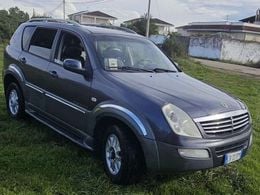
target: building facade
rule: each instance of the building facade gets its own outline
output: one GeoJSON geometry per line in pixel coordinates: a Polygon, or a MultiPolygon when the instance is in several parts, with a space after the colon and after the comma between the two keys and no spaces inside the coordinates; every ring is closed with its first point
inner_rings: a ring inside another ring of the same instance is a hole
{"type": "MultiPolygon", "coordinates": [[[[174,25],[170,23],[169,23],[157,18],[151,18],[151,22],[155,24],[158,28],[158,33],[161,35],[167,35],[172,32],[174,31],[174,25]]],[[[129,20],[124,22],[124,24],[129,25],[130,25],[138,21],[143,20],[143,18],[137,18],[135,19],[129,20]]]]}
{"type": "Polygon", "coordinates": [[[234,22],[201,22],[197,23],[191,23],[185,26],[177,28],[177,32],[185,36],[190,36],[189,55],[195,57],[227,61],[231,61],[235,63],[246,64],[256,64],[260,63],[260,26],[256,23],[234,22]]]}
{"type": "Polygon", "coordinates": [[[84,25],[85,24],[95,24],[106,25],[110,25],[114,24],[114,23],[117,19],[117,18],[100,11],[95,11],[91,12],[85,11],[81,11],[83,12],[79,12],[72,14],[69,15],[69,19],[72,20],[79,22],[79,23],[84,25]]]}

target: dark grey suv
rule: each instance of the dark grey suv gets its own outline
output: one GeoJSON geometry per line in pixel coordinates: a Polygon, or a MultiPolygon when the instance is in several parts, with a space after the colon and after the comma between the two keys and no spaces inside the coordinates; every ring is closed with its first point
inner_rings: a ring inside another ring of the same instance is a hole
{"type": "Polygon", "coordinates": [[[167,58],[155,45],[145,38],[125,29],[112,29],[94,26],[84,26],[67,22],[40,19],[26,22],[17,29],[5,51],[3,75],[7,108],[11,118],[20,119],[26,113],[54,130],[85,148],[96,151],[102,156],[106,173],[114,183],[123,184],[135,182],[145,171],[156,173],[206,169],[226,165],[245,156],[252,143],[251,119],[247,107],[239,100],[211,86],[192,78],[181,71],[176,64],[167,58]]]}

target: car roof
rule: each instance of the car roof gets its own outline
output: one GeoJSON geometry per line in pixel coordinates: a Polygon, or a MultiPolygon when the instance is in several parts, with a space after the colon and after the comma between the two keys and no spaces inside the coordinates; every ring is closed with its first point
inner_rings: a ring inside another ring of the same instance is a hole
{"type": "Polygon", "coordinates": [[[61,28],[69,30],[73,29],[79,31],[89,34],[93,34],[93,35],[97,34],[108,35],[118,35],[136,37],[142,37],[131,30],[126,28],[114,26],[96,25],[91,25],[93,24],[87,25],[82,25],[73,21],[55,20],[50,20],[36,19],[32,19],[34,20],[30,20],[23,24],[27,25],[26,26],[30,25],[37,26],[41,26],[53,28],[61,28]]]}

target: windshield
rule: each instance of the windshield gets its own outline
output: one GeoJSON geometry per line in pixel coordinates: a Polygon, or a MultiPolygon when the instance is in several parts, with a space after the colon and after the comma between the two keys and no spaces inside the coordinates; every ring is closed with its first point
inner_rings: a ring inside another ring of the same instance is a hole
{"type": "Polygon", "coordinates": [[[105,70],[117,71],[146,72],[177,72],[178,70],[168,58],[164,55],[160,49],[151,42],[147,40],[143,39],[134,39],[122,37],[102,36],[98,36],[95,40],[95,47],[98,55],[105,70]]]}

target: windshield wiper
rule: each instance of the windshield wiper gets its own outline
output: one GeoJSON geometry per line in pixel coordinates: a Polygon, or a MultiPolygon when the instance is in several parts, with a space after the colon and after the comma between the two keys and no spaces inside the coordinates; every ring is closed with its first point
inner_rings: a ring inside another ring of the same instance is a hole
{"type": "Polygon", "coordinates": [[[160,68],[156,68],[151,71],[156,72],[158,73],[159,72],[170,72],[175,73],[178,71],[171,70],[160,68]]]}
{"type": "Polygon", "coordinates": [[[123,67],[118,67],[119,70],[128,70],[132,71],[145,72],[155,72],[153,70],[149,70],[135,67],[127,66],[121,66],[123,67]]]}

